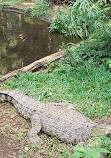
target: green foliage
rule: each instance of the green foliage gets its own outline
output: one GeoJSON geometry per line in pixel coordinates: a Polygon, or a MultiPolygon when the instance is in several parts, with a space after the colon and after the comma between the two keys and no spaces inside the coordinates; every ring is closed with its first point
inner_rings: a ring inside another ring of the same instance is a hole
{"type": "Polygon", "coordinates": [[[7,1],[0,2],[0,9],[1,11],[4,6],[12,4],[13,6],[13,1],[9,1],[11,0],[7,1]]]}
{"type": "Polygon", "coordinates": [[[111,138],[111,134],[107,137],[108,136],[104,136],[100,137],[101,141],[100,142],[101,147],[106,149],[110,151],[109,155],[108,153],[107,156],[107,158],[111,158],[111,138]]]}
{"type": "Polygon", "coordinates": [[[104,136],[103,136],[99,139],[101,139],[101,143],[100,141],[102,147],[106,148],[111,151],[111,135],[110,133],[108,137],[104,136]]]}
{"type": "Polygon", "coordinates": [[[107,64],[110,70],[111,68],[111,59],[109,59],[108,61],[107,59],[107,64]]]}
{"type": "Polygon", "coordinates": [[[108,4],[111,4],[111,0],[98,0],[100,6],[104,6],[108,4]]]}
{"type": "Polygon", "coordinates": [[[90,149],[87,147],[75,147],[76,151],[76,152],[72,154],[71,158],[100,158],[101,157],[100,154],[103,153],[107,153],[105,154],[110,153],[110,151],[104,148],[99,148],[96,143],[95,146],[91,149],[90,149]]]}
{"type": "Polygon", "coordinates": [[[106,64],[110,68],[111,50],[111,20],[108,20],[108,22],[104,24],[98,21],[96,21],[96,29],[92,37],[92,38],[89,39],[83,42],[83,44],[79,44],[81,45],[76,49],[75,50],[68,48],[66,48],[67,59],[74,67],[77,64],[83,64],[83,65],[87,62],[92,63],[97,65],[101,65],[102,63],[106,64]]]}
{"type": "Polygon", "coordinates": [[[85,66],[86,62],[95,64],[97,65],[106,64],[109,69],[111,66],[110,62],[111,56],[111,20],[109,20],[109,14],[108,16],[109,11],[111,8],[107,6],[103,7],[99,7],[101,6],[99,5],[100,1],[95,2],[90,0],[77,0],[74,4],[70,6],[67,10],[63,12],[59,10],[56,18],[51,25],[51,30],[57,30],[62,33],[69,35],[78,36],[84,39],[90,36],[90,39],[81,44],[78,49],[74,50],[69,48],[66,48],[67,59],[69,63],[73,66],[74,66],[81,64],[85,66]]]}
{"type": "Polygon", "coordinates": [[[97,65],[101,65],[102,63],[106,64],[106,62],[108,66],[110,69],[111,63],[111,46],[110,42],[104,41],[106,40],[102,41],[97,39],[86,40],[83,44],[79,44],[81,45],[75,50],[70,48],[66,48],[66,57],[67,61],[71,63],[72,66],[81,65],[79,64],[85,65],[87,62],[92,63],[97,65]]]}
{"type": "Polygon", "coordinates": [[[89,35],[93,33],[95,30],[97,26],[97,22],[101,23],[99,24],[104,23],[108,20],[108,16],[107,16],[109,8],[100,8],[98,5],[98,3],[94,3],[94,1],[92,0],[77,0],[74,4],[69,7],[68,7],[66,11],[63,12],[58,9],[57,15],[55,19],[52,23],[50,27],[51,30],[55,30],[59,31],[59,32],[67,35],[80,36],[80,37],[85,39],[85,38],[89,37],[89,35]]]}
{"type": "Polygon", "coordinates": [[[49,4],[49,0],[34,0],[36,1],[36,5],[34,7],[30,7],[27,11],[26,9],[26,12],[30,12],[32,16],[42,16],[50,14],[49,13],[47,10],[49,6],[50,2],[49,4]]]}

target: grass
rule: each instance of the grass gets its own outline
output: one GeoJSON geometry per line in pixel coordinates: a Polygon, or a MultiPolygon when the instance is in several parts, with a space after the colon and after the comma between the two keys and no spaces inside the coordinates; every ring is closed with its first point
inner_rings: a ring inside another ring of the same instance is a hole
{"type": "Polygon", "coordinates": [[[105,116],[109,116],[111,113],[111,74],[109,70],[105,70],[107,69],[102,65],[98,68],[92,65],[80,66],[72,68],[70,64],[61,64],[55,69],[49,73],[41,73],[37,75],[33,73],[19,73],[16,77],[16,78],[12,80],[6,81],[4,86],[13,89],[18,89],[24,92],[28,92],[28,95],[32,95],[34,99],[46,102],[52,102],[56,100],[60,100],[64,102],[69,102],[78,104],[80,106],[79,111],[88,117],[94,120],[94,119],[101,118],[105,116]]]}

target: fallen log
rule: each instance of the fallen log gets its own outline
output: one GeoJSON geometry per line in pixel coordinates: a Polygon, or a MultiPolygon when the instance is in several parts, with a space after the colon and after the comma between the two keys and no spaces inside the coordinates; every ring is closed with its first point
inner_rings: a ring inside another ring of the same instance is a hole
{"type": "Polygon", "coordinates": [[[48,63],[48,62],[52,62],[51,61],[59,59],[65,55],[66,54],[62,51],[59,51],[59,52],[52,54],[41,59],[37,60],[34,62],[26,66],[19,69],[13,71],[7,74],[1,78],[0,77],[0,81],[1,83],[8,79],[12,79],[11,78],[16,76],[19,72],[29,72],[33,71],[38,68],[48,63]]]}

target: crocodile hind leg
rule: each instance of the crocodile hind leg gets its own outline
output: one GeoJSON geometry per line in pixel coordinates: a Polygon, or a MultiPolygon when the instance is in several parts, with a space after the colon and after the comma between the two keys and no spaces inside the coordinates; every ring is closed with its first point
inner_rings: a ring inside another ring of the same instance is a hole
{"type": "Polygon", "coordinates": [[[41,122],[39,117],[38,114],[34,113],[36,114],[32,115],[30,119],[31,119],[31,121],[32,127],[29,132],[29,138],[32,144],[36,146],[40,145],[41,143],[42,145],[42,141],[37,134],[40,132],[41,128],[41,122]]]}

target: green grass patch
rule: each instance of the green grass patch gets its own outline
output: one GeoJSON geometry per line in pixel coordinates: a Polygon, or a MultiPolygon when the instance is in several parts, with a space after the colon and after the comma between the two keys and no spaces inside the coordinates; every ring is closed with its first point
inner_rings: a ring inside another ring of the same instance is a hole
{"type": "Polygon", "coordinates": [[[47,102],[52,102],[56,100],[61,100],[65,102],[77,103],[80,107],[79,111],[84,114],[88,117],[92,119],[99,118],[110,115],[111,113],[111,103],[111,74],[109,70],[106,71],[106,69],[102,64],[100,67],[96,67],[93,65],[79,66],[75,68],[68,64],[63,64],[65,65],[60,65],[50,73],[41,73],[37,75],[33,73],[19,73],[15,79],[8,81],[5,82],[5,86],[9,86],[7,87],[13,89],[18,89],[24,92],[28,91],[28,94],[33,96],[36,100],[47,102]]]}

